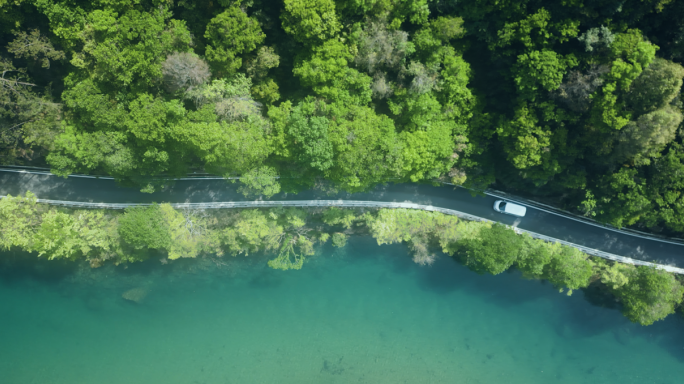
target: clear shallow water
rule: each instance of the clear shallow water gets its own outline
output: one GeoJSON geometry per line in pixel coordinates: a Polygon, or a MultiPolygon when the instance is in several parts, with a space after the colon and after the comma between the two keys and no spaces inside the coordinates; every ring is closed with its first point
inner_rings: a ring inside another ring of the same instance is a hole
{"type": "Polygon", "coordinates": [[[369,238],[353,239],[344,250],[327,250],[297,271],[269,271],[263,258],[231,259],[219,269],[213,262],[138,265],[128,269],[68,270],[4,269],[0,275],[0,383],[353,383],[681,383],[684,372],[684,320],[675,315],[649,328],[632,325],[615,310],[590,305],[579,291],[570,298],[539,282],[522,280],[516,272],[494,276],[478,276],[444,256],[429,268],[413,265],[403,246],[378,246],[369,238]],[[120,294],[137,286],[149,293],[140,304],[124,300],[120,294]]]}

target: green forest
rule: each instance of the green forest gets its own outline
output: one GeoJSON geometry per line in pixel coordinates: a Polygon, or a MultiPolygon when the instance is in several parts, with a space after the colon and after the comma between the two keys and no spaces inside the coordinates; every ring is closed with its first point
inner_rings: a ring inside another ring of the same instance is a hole
{"type": "Polygon", "coordinates": [[[540,200],[603,222],[677,236],[684,234],[684,148],[682,142],[682,88],[684,49],[684,2],[669,0],[451,1],[443,0],[0,0],[0,164],[49,166],[54,174],[86,173],[113,176],[124,185],[151,192],[167,183],[166,179],[198,171],[238,178],[243,194],[265,196],[317,186],[359,192],[385,182],[449,182],[480,190],[490,186],[540,200]]]}
{"type": "Polygon", "coordinates": [[[684,287],[676,275],[658,269],[628,265],[591,257],[572,247],[535,239],[526,234],[520,235],[507,226],[485,222],[465,221],[438,212],[404,209],[341,209],[336,207],[309,209],[282,207],[263,209],[176,209],[167,204],[132,207],[125,210],[74,210],[37,203],[35,196],[29,192],[25,196],[0,198],[0,251],[7,252],[4,263],[16,258],[36,257],[58,261],[86,261],[95,269],[107,263],[123,264],[148,260],[160,260],[164,265],[180,258],[208,257],[219,267],[223,256],[267,257],[269,267],[284,271],[301,269],[307,258],[320,256],[321,245],[330,242],[333,247],[344,247],[350,235],[370,235],[380,244],[406,243],[417,265],[431,265],[440,254],[447,254],[476,273],[497,275],[515,267],[526,279],[542,279],[569,295],[579,288],[598,305],[613,307],[619,302],[625,317],[645,326],[671,315],[682,303],[684,287]]]}

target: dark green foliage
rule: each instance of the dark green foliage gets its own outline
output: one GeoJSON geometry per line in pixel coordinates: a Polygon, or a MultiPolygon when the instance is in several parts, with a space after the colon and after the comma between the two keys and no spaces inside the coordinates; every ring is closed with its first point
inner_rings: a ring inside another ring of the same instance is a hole
{"type": "Polygon", "coordinates": [[[164,219],[159,206],[155,204],[147,207],[137,207],[127,209],[125,213],[119,220],[118,231],[123,241],[134,249],[139,250],[151,249],[160,250],[170,247],[172,241],[170,228],[168,222],[164,219]]]}
{"type": "Polygon", "coordinates": [[[501,224],[495,224],[490,228],[486,228],[480,231],[478,238],[474,239],[470,239],[462,241],[462,245],[465,255],[466,265],[470,268],[479,273],[483,273],[487,272],[495,275],[503,272],[513,265],[518,258],[523,245],[523,239],[511,229],[501,224]]]}

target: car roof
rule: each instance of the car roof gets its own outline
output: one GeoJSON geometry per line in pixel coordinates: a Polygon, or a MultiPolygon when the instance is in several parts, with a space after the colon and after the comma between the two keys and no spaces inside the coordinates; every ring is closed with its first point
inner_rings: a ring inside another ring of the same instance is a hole
{"type": "Polygon", "coordinates": [[[519,216],[524,216],[526,212],[526,207],[509,202],[507,202],[505,208],[505,212],[508,213],[519,216]]]}

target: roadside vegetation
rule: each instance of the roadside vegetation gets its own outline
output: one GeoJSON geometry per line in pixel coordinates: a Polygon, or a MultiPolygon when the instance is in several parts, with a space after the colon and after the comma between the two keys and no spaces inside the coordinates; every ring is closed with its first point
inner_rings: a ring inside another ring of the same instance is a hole
{"type": "Polygon", "coordinates": [[[284,207],[261,209],[225,209],[197,210],[175,209],[168,204],[135,207],[124,210],[74,210],[39,204],[30,192],[24,196],[0,198],[0,251],[21,250],[32,257],[90,263],[94,269],[106,263],[121,264],[157,259],[167,263],[180,258],[251,256],[256,254],[271,258],[266,261],[271,268],[282,270],[300,270],[309,258],[316,254],[316,248],[329,241],[333,247],[345,247],[349,235],[370,235],[381,244],[406,243],[416,264],[430,266],[437,257],[448,255],[477,273],[499,274],[513,268],[519,270],[525,278],[546,280],[560,291],[571,295],[573,291],[589,289],[620,305],[624,314],[633,322],[648,325],[673,313],[681,305],[684,292],[681,277],[661,270],[615,263],[589,256],[574,248],[531,238],[525,234],[520,235],[505,225],[461,220],[441,213],[406,209],[351,209],[331,208],[307,209],[284,207]]]}

